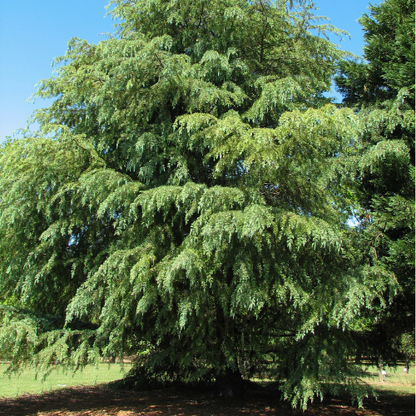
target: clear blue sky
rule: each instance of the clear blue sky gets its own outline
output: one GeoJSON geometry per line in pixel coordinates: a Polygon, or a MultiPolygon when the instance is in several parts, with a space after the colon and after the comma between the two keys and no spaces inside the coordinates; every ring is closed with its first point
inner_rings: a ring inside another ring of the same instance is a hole
{"type": "MultiPolygon", "coordinates": [[[[107,0],[73,0],[69,1],[45,0],[0,0],[0,142],[16,130],[25,127],[26,121],[34,109],[47,106],[47,102],[38,100],[34,105],[27,102],[28,98],[36,91],[35,84],[42,79],[51,77],[53,70],[51,66],[53,58],[65,54],[67,42],[73,37],[81,38],[95,44],[106,38],[100,33],[113,32],[113,22],[110,16],[104,18],[107,0]]],[[[350,51],[357,55],[362,55],[363,33],[357,20],[367,9],[369,3],[365,0],[351,0],[344,2],[337,0],[314,0],[319,10],[318,14],[329,17],[333,25],[350,33],[351,39],[346,39],[340,44],[343,49],[350,51]]],[[[333,42],[338,43],[338,39],[334,37],[333,42]]],[[[381,1],[377,0],[371,3],[376,4],[381,1]]]]}

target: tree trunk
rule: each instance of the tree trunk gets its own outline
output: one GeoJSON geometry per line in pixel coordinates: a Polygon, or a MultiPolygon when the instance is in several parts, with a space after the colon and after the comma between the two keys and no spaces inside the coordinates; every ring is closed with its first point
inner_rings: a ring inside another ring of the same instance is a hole
{"type": "Polygon", "coordinates": [[[357,348],[355,358],[355,364],[361,364],[361,357],[362,359],[361,353],[361,349],[359,348],[357,348]]]}
{"type": "Polygon", "coordinates": [[[245,391],[243,381],[241,374],[239,370],[234,370],[234,371],[228,368],[223,372],[216,376],[216,385],[219,393],[222,397],[238,399],[243,399],[245,395],[245,391]]]}
{"type": "Polygon", "coordinates": [[[409,372],[410,363],[411,355],[406,353],[405,356],[405,373],[408,374],[409,372]]]}

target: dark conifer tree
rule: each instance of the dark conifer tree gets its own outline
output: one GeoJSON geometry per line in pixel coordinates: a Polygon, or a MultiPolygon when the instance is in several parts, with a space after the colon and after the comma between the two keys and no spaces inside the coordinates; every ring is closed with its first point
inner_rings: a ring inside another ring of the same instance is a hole
{"type": "Polygon", "coordinates": [[[388,306],[382,308],[374,315],[370,314],[370,319],[361,341],[362,347],[383,365],[384,360],[394,359],[399,352],[408,352],[409,336],[414,338],[415,310],[415,203],[414,199],[415,181],[415,30],[415,0],[386,0],[376,6],[370,6],[370,14],[362,17],[360,21],[363,27],[365,40],[364,57],[367,62],[346,61],[341,66],[341,73],[336,82],[344,97],[344,104],[358,108],[361,121],[362,142],[357,147],[357,198],[361,208],[360,229],[362,249],[369,265],[380,273],[393,273],[400,286],[397,294],[386,293],[385,302],[388,306]]]}

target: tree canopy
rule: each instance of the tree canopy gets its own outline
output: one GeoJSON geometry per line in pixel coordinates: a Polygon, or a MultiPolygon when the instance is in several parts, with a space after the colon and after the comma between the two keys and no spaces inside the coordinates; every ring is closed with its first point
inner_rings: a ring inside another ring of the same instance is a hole
{"type": "Polygon", "coordinates": [[[347,169],[359,127],[357,115],[348,108],[338,109],[323,95],[345,54],[322,35],[339,30],[315,20],[310,2],[223,0],[210,1],[114,0],[111,13],[120,20],[116,34],[96,45],[72,38],[65,56],[57,59],[57,76],[40,82],[37,97],[55,99],[49,107],[34,114],[40,129],[28,138],[7,143],[1,148],[0,163],[0,353],[16,366],[25,361],[45,367],[56,362],[76,368],[102,356],[133,354],[141,357],[140,369],[150,377],[196,381],[216,379],[218,384],[228,384],[223,394],[238,395],[242,377],[265,374],[278,381],[285,398],[305,408],[309,400],[346,389],[358,400],[364,394],[355,376],[357,369],[346,361],[351,342],[347,327],[364,309],[388,302],[386,291],[394,292],[394,275],[381,268],[369,268],[361,263],[347,222],[351,208],[347,169]]]}
{"type": "Polygon", "coordinates": [[[415,281],[415,227],[415,179],[415,36],[415,2],[411,0],[386,0],[379,5],[370,7],[370,15],[364,15],[360,21],[364,30],[366,62],[346,61],[341,64],[341,72],[336,81],[341,92],[345,94],[344,102],[359,109],[361,128],[361,144],[358,153],[356,177],[357,195],[361,210],[362,251],[370,265],[394,273],[400,285],[400,290],[388,307],[377,312],[369,326],[366,336],[372,356],[385,361],[394,358],[396,353],[402,351],[401,338],[406,342],[409,337],[414,339],[415,281]]]}

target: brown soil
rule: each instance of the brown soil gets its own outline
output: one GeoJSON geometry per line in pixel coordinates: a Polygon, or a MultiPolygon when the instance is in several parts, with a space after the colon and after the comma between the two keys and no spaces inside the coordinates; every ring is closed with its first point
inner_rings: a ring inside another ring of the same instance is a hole
{"type": "Polygon", "coordinates": [[[37,396],[33,395],[25,396],[15,399],[6,399],[0,400],[0,415],[9,416],[53,415],[69,416],[82,415],[95,416],[112,415],[116,416],[151,415],[163,416],[168,415],[189,416],[193,415],[218,416],[256,415],[303,416],[347,416],[351,415],[364,416],[405,416],[415,415],[415,396],[379,396],[378,401],[369,398],[364,404],[366,409],[356,409],[348,399],[328,399],[321,403],[314,403],[304,412],[292,409],[290,404],[268,394],[267,395],[254,392],[244,401],[226,399],[216,396],[211,392],[196,392],[191,390],[171,389],[142,392],[121,391],[99,386],[67,389],[52,392],[37,396]]]}

